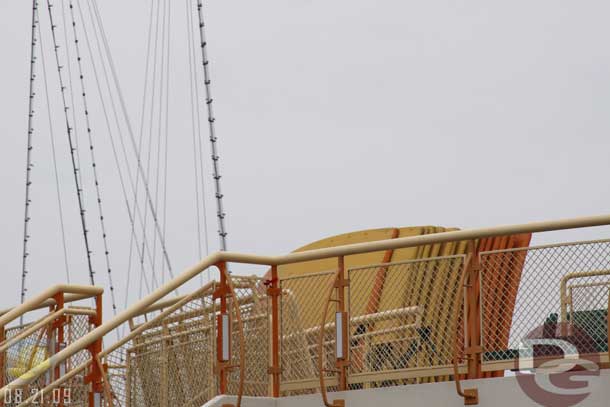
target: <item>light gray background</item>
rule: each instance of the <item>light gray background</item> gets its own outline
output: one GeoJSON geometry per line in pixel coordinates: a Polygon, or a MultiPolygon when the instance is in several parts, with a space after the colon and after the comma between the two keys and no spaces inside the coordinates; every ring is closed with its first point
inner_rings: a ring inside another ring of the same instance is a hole
{"type": "MultiPolygon", "coordinates": [[[[604,213],[609,212],[610,90],[610,4],[606,1],[541,0],[531,1],[421,1],[301,0],[205,1],[230,250],[276,255],[329,235],[367,228],[430,224],[465,228],[604,213]]],[[[23,212],[31,2],[6,0],[0,2],[0,135],[0,183],[2,191],[0,218],[0,308],[15,304],[19,298],[23,212]]],[[[176,273],[197,260],[195,232],[191,141],[186,75],[185,1],[172,1],[172,55],[168,245],[176,273]]],[[[65,280],[48,134],[42,119],[36,127],[29,293],[65,280]]],[[[139,122],[149,1],[103,0],[100,5],[133,123],[139,122]]],[[[130,228],[99,113],[94,109],[93,125],[108,222],[115,283],[122,306],[130,228]]],[[[55,117],[55,129],[73,282],[88,282],[61,115],[55,117]]],[[[536,243],[567,239],[608,237],[603,229],[535,236],[536,243]]],[[[210,179],[208,175],[208,219],[211,250],[218,248],[210,179]]],[[[106,284],[99,240],[94,251],[98,282],[106,284]]],[[[138,294],[136,276],[130,286],[130,303],[138,294]]],[[[262,269],[235,268],[239,273],[261,273],[262,269]]],[[[90,222],[94,228],[94,206],[90,204],[90,222]]]]}

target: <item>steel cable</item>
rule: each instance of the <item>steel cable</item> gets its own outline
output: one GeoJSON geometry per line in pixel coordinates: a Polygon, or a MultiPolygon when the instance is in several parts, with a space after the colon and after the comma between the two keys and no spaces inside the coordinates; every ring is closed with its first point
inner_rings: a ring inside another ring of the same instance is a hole
{"type": "MultiPolygon", "coordinates": [[[[39,24],[38,15],[38,4],[37,0],[33,0],[32,9],[31,32],[30,66],[29,85],[28,118],[26,165],[25,199],[22,261],[21,288],[20,299],[20,303],[24,302],[27,290],[26,285],[28,251],[29,233],[30,211],[31,198],[30,193],[32,181],[31,180],[31,172],[33,167],[32,160],[32,155],[33,145],[32,147],[33,128],[34,108],[36,68],[36,45],[37,41],[36,32],[39,24]]],[[[23,323],[23,319],[21,319],[21,324],[23,323]]]]}
{"type": "Polygon", "coordinates": [[[73,128],[70,123],[69,110],[66,97],[66,88],[64,84],[64,79],[62,73],[63,67],[61,64],[59,54],[59,47],[56,34],[56,26],[54,22],[52,9],[53,5],[50,0],[47,0],[47,4],[49,13],[49,19],[53,42],[55,58],[58,72],[59,82],[62,100],[66,127],[73,171],[78,203],[86,253],[90,281],[91,285],[95,285],[95,280],[92,262],[92,253],[89,242],[88,231],[86,223],[85,208],[83,200],[83,193],[78,174],[80,170],[77,166],[75,154],[75,147],[73,139],[73,128]]]}
{"type": "Polygon", "coordinates": [[[116,315],[117,311],[116,301],[113,282],[108,241],[107,230],[104,219],[103,205],[101,195],[100,178],[98,173],[93,142],[92,132],[92,128],[89,115],[89,110],[82,59],[77,32],[77,26],[74,11],[73,1],[69,0],[69,7],[74,39],[74,44],[80,84],[86,129],[88,139],[91,163],[98,211],[104,249],[104,254],[107,271],[108,282],[111,296],[113,314],[116,315]]]}
{"type": "MultiPolygon", "coordinates": [[[[46,104],[49,130],[52,159],[56,188],[56,194],[58,206],[60,230],[66,275],[67,282],[70,283],[70,275],[67,250],[63,212],[63,206],[61,196],[59,176],[55,143],[55,134],[53,126],[50,100],[46,66],[44,52],[41,52],[40,55],[46,104]]],[[[42,31],[41,33],[40,23],[37,28],[39,37],[40,49],[44,51],[42,31]]]]}
{"type": "Polygon", "coordinates": [[[215,118],[213,108],[213,99],[211,89],[211,82],[209,68],[209,61],[207,53],[207,41],[205,31],[205,25],[203,15],[203,8],[201,0],[197,0],[200,40],[204,78],[205,91],[209,129],[209,138],[210,142],[213,173],[217,211],[218,231],[221,251],[226,251],[227,248],[226,239],[227,234],[225,226],[225,214],[223,206],[223,195],[220,182],[221,177],[217,144],[217,138],[215,130],[215,118]]]}

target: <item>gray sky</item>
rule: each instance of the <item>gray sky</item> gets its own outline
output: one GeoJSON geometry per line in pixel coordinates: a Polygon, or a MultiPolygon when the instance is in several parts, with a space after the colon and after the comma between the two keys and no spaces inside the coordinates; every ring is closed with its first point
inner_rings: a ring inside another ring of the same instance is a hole
{"type": "MultiPolygon", "coordinates": [[[[230,250],[269,254],[284,253],[313,240],[342,232],[379,227],[430,224],[463,228],[607,213],[610,194],[605,182],[610,169],[610,46],[609,3],[605,1],[384,1],[337,0],[253,1],[205,1],[230,250]]],[[[3,193],[0,234],[2,277],[0,308],[18,302],[21,268],[30,24],[31,7],[28,1],[5,0],[0,3],[1,72],[0,181],[3,193]]],[[[167,243],[176,273],[197,260],[189,105],[186,76],[188,72],[184,1],[172,1],[170,140],[167,243]]],[[[47,123],[39,118],[36,126],[29,293],[65,279],[47,123]]],[[[133,124],[139,124],[146,42],[148,1],[104,0],[99,3],[133,124]]],[[[122,306],[124,300],[129,224],[99,109],[92,108],[92,119],[106,214],[115,282],[122,306]]],[[[54,120],[72,281],[86,283],[87,278],[65,133],[60,114],[54,120]]],[[[602,229],[535,237],[537,242],[609,236],[602,229]]],[[[210,249],[218,248],[209,174],[207,180],[210,249]]],[[[95,241],[94,258],[99,283],[106,282],[100,243],[95,241]]],[[[130,303],[137,295],[138,278],[132,277],[130,303]]],[[[95,208],[91,202],[89,222],[95,227],[95,208]]],[[[94,190],[89,183],[86,193],[90,200],[94,190]]],[[[247,274],[261,269],[238,269],[247,274]]]]}

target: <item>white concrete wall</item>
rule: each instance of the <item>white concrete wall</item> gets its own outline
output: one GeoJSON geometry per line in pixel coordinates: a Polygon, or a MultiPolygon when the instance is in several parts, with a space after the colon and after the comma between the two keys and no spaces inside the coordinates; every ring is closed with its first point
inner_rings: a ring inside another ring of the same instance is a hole
{"type": "MultiPolygon", "coordinates": [[[[402,386],[334,393],[329,393],[330,400],[337,398],[345,399],[347,407],[397,407],[414,406],[437,407],[463,407],[463,399],[457,396],[454,382],[449,382],[402,386]]],[[[463,388],[475,387],[479,389],[479,407],[537,407],[541,406],[524,393],[514,377],[485,379],[463,382],[463,388]]],[[[268,398],[243,398],[242,407],[322,407],[321,395],[317,394],[276,399],[268,398]]],[[[580,405],[586,407],[610,407],[610,370],[604,370],[600,376],[591,380],[591,393],[580,405]]],[[[236,398],[229,396],[215,398],[204,407],[220,407],[226,403],[234,403],[236,398]]]]}

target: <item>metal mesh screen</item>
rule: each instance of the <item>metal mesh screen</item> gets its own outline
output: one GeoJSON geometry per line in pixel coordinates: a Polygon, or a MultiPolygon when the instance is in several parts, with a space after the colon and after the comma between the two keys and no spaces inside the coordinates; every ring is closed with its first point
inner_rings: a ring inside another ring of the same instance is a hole
{"type": "MultiPolygon", "coordinates": [[[[232,276],[233,285],[240,305],[240,309],[244,332],[245,356],[245,363],[244,396],[267,396],[269,392],[269,376],[268,371],[270,356],[269,320],[268,316],[269,306],[267,302],[265,287],[261,278],[232,276]]],[[[240,343],[238,333],[238,325],[233,308],[234,302],[231,297],[229,302],[232,320],[232,331],[231,340],[233,364],[238,364],[239,360],[240,343]]],[[[234,369],[228,376],[227,394],[237,394],[239,378],[239,369],[234,369]]]]}
{"type": "Polygon", "coordinates": [[[111,389],[113,401],[113,405],[119,407],[125,407],[127,404],[127,352],[126,347],[121,347],[106,356],[104,360],[108,368],[107,372],[107,376],[111,389]]]}
{"type": "MultiPolygon", "coordinates": [[[[280,280],[281,296],[281,349],[282,387],[292,389],[290,382],[293,382],[299,390],[288,390],[282,391],[283,395],[291,395],[309,393],[318,391],[318,349],[321,320],[329,291],[333,286],[336,270],[285,279],[280,280]]],[[[324,343],[324,368],[328,371],[334,370],[335,351],[334,347],[335,337],[335,325],[333,313],[330,309],[326,323],[324,343]]],[[[327,372],[328,377],[332,379],[335,375],[327,372]]]]}
{"type": "Polygon", "coordinates": [[[462,324],[462,311],[459,320],[455,320],[455,305],[457,297],[463,295],[460,282],[464,267],[464,256],[457,256],[377,265],[349,270],[350,290],[350,343],[351,353],[350,378],[351,388],[376,387],[430,381],[434,373],[422,371],[417,374],[406,372],[415,369],[449,366],[453,361],[455,332],[462,324]],[[396,379],[398,371],[404,372],[403,379],[396,379]]]}
{"type": "MultiPolygon", "coordinates": [[[[41,363],[55,351],[56,341],[55,331],[51,331],[51,324],[47,324],[23,338],[7,349],[6,354],[7,360],[5,372],[5,383],[15,379],[35,366],[41,363]]],[[[28,386],[10,393],[5,406],[17,405],[22,401],[35,394],[35,404],[46,406],[58,405],[60,401],[73,406],[88,406],[88,387],[83,381],[85,373],[79,373],[63,384],[61,389],[56,389],[46,394],[38,391],[50,383],[52,378],[55,373],[55,369],[51,369],[28,386]]],[[[59,345],[63,347],[75,341],[89,332],[92,328],[87,315],[67,315],[64,327],[64,337],[65,343],[59,345]]],[[[59,368],[61,372],[67,373],[80,364],[87,361],[90,356],[88,350],[82,350],[73,355],[59,368]]],[[[33,324],[6,329],[7,340],[14,338],[33,324]]]]}
{"type": "Polygon", "coordinates": [[[527,351],[524,347],[526,343],[543,339],[550,340],[564,340],[576,346],[580,353],[593,353],[607,351],[607,318],[607,286],[610,278],[610,257],[610,241],[594,241],[480,253],[481,302],[483,361],[494,361],[511,360],[517,358],[521,346],[522,355],[537,356],[553,356],[561,354],[561,349],[554,345],[538,346],[527,351]]]}
{"type": "MultiPolygon", "coordinates": [[[[4,383],[9,383],[45,360],[49,355],[49,343],[48,339],[49,327],[45,325],[19,340],[5,350],[5,355],[4,383]]],[[[31,394],[44,386],[47,378],[43,375],[24,388],[13,391],[9,394],[8,399],[4,400],[7,406],[16,405],[22,400],[28,398],[31,394]]],[[[13,327],[6,329],[5,333],[6,339],[4,344],[19,335],[34,324],[26,324],[22,326],[13,327]]]]}
{"type": "Polygon", "coordinates": [[[608,276],[598,276],[607,281],[584,283],[581,282],[582,278],[577,278],[570,280],[575,284],[569,284],[567,288],[567,309],[568,307],[567,317],[571,324],[579,331],[584,332],[593,343],[593,350],[599,352],[606,352],[608,349],[608,310],[610,291],[610,270],[608,276]]]}
{"type": "MultiPolygon", "coordinates": [[[[89,385],[83,383],[86,370],[76,375],[61,387],[69,390],[69,395],[70,405],[79,406],[88,406],[88,400],[89,385]]],[[[67,344],[72,343],[91,331],[93,327],[89,320],[89,316],[85,315],[71,315],[67,317],[69,322],[66,327],[65,336],[67,344]]],[[[88,350],[83,349],[70,357],[66,362],[66,373],[91,359],[91,355],[88,350]]]]}
{"type": "Polygon", "coordinates": [[[127,367],[127,376],[126,395],[127,405],[147,407],[174,405],[186,405],[200,406],[215,394],[215,385],[212,373],[215,341],[214,306],[210,293],[194,299],[164,318],[160,318],[148,329],[133,340],[126,359],[127,367]]]}
{"type": "MultiPolygon", "coordinates": [[[[210,289],[163,318],[155,317],[154,323],[132,341],[126,359],[125,405],[146,407],[175,405],[199,407],[219,393],[218,375],[215,369],[217,365],[217,318],[220,312],[220,299],[213,300],[214,289],[210,289]]],[[[227,373],[227,394],[236,394],[238,389],[240,344],[236,314],[238,305],[243,323],[245,346],[245,369],[244,396],[267,396],[269,386],[268,370],[269,356],[269,330],[268,307],[263,280],[258,278],[233,276],[232,280],[237,296],[237,302],[231,296],[227,297],[227,313],[230,317],[230,365],[237,367],[227,373]]],[[[120,383],[115,386],[120,388],[120,383]]]]}

